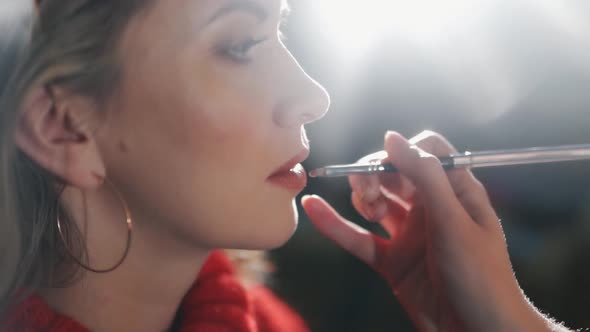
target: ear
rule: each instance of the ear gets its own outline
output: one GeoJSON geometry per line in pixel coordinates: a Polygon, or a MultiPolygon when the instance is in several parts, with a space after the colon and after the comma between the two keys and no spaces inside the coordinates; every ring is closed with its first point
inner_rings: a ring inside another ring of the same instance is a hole
{"type": "Polygon", "coordinates": [[[35,87],[26,97],[21,107],[15,133],[15,138],[17,146],[34,161],[47,170],[73,186],[86,189],[95,188],[101,185],[105,177],[105,166],[99,151],[93,128],[96,127],[97,111],[95,104],[83,96],[68,95],[66,91],[60,88],[35,87]]]}

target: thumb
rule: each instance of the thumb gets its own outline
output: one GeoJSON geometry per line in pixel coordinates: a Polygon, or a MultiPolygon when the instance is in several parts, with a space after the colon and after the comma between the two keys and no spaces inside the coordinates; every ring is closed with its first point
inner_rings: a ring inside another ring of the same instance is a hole
{"type": "Polygon", "coordinates": [[[377,249],[385,240],[373,234],[339,215],[324,199],[314,195],[315,196],[304,196],[302,199],[302,206],[310,219],[315,226],[322,234],[335,242],[341,247],[366,263],[373,266],[376,261],[377,249]]]}

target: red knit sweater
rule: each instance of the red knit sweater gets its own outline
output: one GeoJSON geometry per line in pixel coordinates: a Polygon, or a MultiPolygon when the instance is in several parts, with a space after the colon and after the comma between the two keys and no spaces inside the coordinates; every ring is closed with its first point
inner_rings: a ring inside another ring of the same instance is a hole
{"type": "MultiPolygon", "coordinates": [[[[309,331],[302,319],[268,289],[261,287],[246,290],[237,279],[234,268],[231,263],[222,252],[214,252],[204,265],[195,283],[185,297],[178,312],[179,317],[179,332],[274,332],[278,331],[295,332],[309,331]]],[[[87,328],[70,318],[54,311],[37,295],[33,295],[14,308],[0,328],[0,331],[37,332],[88,332],[87,328]]]]}

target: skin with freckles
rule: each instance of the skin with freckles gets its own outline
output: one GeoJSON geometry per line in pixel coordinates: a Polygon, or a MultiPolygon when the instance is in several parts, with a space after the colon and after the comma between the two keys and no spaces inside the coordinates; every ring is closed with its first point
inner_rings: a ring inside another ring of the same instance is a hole
{"type": "Polygon", "coordinates": [[[113,190],[119,190],[129,208],[134,222],[132,247],[123,265],[109,274],[87,273],[79,282],[66,289],[46,289],[40,293],[53,308],[72,317],[94,331],[161,331],[169,327],[181,300],[192,283],[208,253],[215,249],[272,249],[284,244],[294,232],[298,221],[294,201],[297,191],[268,181],[269,176],[294,157],[309,149],[303,125],[321,118],[328,109],[329,98],[325,90],[305,73],[280,40],[279,28],[284,3],[279,0],[222,1],[156,0],[152,6],[129,22],[117,50],[123,72],[120,86],[112,98],[99,104],[56,85],[50,92],[40,87],[30,93],[24,105],[22,126],[17,130],[16,139],[19,148],[68,184],[61,197],[61,202],[85,235],[90,265],[99,268],[110,266],[120,258],[125,244],[124,210],[113,190]],[[102,184],[105,176],[111,185],[102,184]]]}
{"type": "Polygon", "coordinates": [[[119,97],[114,103],[117,111],[113,112],[100,144],[104,151],[105,163],[110,166],[109,176],[133,191],[128,193],[130,204],[140,208],[141,218],[165,221],[155,225],[162,230],[207,248],[214,247],[259,249],[279,246],[290,237],[296,226],[293,206],[293,193],[266,182],[267,177],[279,166],[307,147],[302,125],[320,117],[327,109],[328,100],[325,92],[304,73],[278,38],[281,1],[260,1],[259,5],[269,16],[263,20],[247,11],[234,11],[208,24],[208,19],[221,7],[218,1],[163,1],[145,16],[131,24],[123,40],[121,51],[125,56],[125,79],[119,97]],[[251,39],[262,40],[238,60],[225,53],[228,47],[238,47],[251,39]],[[251,233],[253,227],[265,230],[251,233]],[[126,146],[124,152],[116,146],[126,146]]]}

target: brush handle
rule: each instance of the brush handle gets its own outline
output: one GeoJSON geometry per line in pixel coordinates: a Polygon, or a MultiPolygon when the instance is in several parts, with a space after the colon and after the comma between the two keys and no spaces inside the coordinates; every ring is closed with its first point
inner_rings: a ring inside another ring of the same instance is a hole
{"type": "MultiPolygon", "coordinates": [[[[443,167],[448,170],[461,167],[474,168],[529,164],[547,163],[554,162],[580,160],[586,160],[590,159],[590,144],[582,144],[580,145],[570,145],[550,147],[541,147],[521,149],[468,152],[446,156],[438,157],[443,167]]],[[[315,177],[335,177],[355,175],[355,174],[362,175],[386,172],[390,173],[399,171],[393,165],[389,164],[371,163],[365,164],[336,165],[324,167],[310,172],[310,176],[315,177]]]]}

